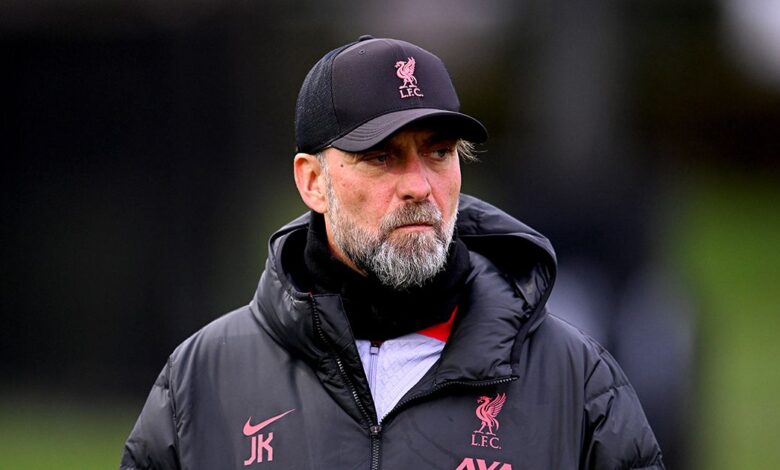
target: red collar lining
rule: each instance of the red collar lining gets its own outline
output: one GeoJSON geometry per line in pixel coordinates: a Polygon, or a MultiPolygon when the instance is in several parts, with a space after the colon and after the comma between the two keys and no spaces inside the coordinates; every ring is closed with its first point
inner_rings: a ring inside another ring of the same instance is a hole
{"type": "Polygon", "coordinates": [[[418,331],[417,333],[447,343],[458,309],[456,305],[450,317],[446,322],[440,323],[418,331]]]}

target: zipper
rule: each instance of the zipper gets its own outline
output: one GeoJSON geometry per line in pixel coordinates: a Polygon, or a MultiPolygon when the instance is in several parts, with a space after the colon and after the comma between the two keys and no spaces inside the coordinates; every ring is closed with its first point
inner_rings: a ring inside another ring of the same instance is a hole
{"type": "Polygon", "coordinates": [[[328,346],[331,356],[335,360],[339,374],[347,386],[360,412],[368,424],[368,431],[370,440],[371,456],[371,470],[379,470],[380,466],[381,444],[381,438],[382,426],[376,422],[376,419],[369,413],[359,395],[347,371],[339,354],[335,352],[334,348],[322,329],[321,320],[313,299],[311,299],[314,326],[318,336],[324,344],[328,346]]]}
{"type": "MultiPolygon", "coordinates": [[[[381,422],[378,421],[377,424],[371,426],[369,430],[371,442],[371,470],[379,470],[380,465],[381,435],[382,427],[381,422]]],[[[380,347],[382,342],[376,342],[372,341],[369,350],[369,369],[368,373],[369,389],[373,392],[375,389],[380,347]]],[[[380,420],[378,409],[377,411],[377,420],[380,420]]]]}
{"type": "Polygon", "coordinates": [[[382,424],[375,424],[369,427],[369,431],[371,442],[371,470],[379,470],[380,466],[381,444],[381,440],[382,424]]]}

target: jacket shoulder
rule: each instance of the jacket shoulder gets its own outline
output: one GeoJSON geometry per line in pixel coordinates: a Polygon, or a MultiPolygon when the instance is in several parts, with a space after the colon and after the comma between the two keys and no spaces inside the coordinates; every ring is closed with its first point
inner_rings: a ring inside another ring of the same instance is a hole
{"type": "Polygon", "coordinates": [[[269,354],[278,354],[279,349],[259,325],[249,306],[244,306],[213,320],[181,343],[169,357],[168,373],[172,395],[181,405],[180,409],[185,411],[191,397],[189,391],[213,387],[214,381],[218,382],[217,387],[221,388],[238,376],[259,357],[270,358],[269,354]]]}
{"type": "Polygon", "coordinates": [[[208,323],[179,344],[170,356],[170,360],[175,364],[183,360],[188,356],[205,348],[209,349],[220,343],[226,344],[230,341],[243,336],[258,334],[258,326],[248,305],[222,315],[208,323]]]}
{"type": "Polygon", "coordinates": [[[553,368],[560,374],[572,374],[581,394],[583,408],[583,448],[582,460],[583,468],[599,469],[604,468],[664,468],[660,449],[650,427],[635,391],[618,363],[606,349],[588,335],[560,318],[549,314],[531,338],[537,354],[545,358],[544,368],[553,368]]]}
{"type": "MultiPolygon", "coordinates": [[[[570,361],[572,366],[577,366],[586,371],[590,370],[607,357],[614,361],[604,347],[581,330],[565,320],[549,312],[540,324],[528,337],[533,342],[532,347],[536,350],[542,349],[552,355],[562,355],[566,360],[570,361]]],[[[622,378],[615,377],[622,382],[622,378]]]]}
{"type": "MultiPolygon", "coordinates": [[[[548,358],[560,357],[562,361],[568,363],[566,369],[575,368],[581,378],[584,389],[584,398],[587,402],[609,391],[627,387],[633,395],[633,389],[627,377],[613,356],[598,342],[578,328],[553,314],[549,314],[532,336],[535,348],[544,350],[548,358]]],[[[557,364],[558,368],[564,364],[557,364]]]]}
{"type": "Polygon", "coordinates": [[[227,388],[236,383],[235,377],[252,359],[253,350],[246,345],[261,347],[264,341],[257,341],[260,330],[248,306],[225,314],[209,323],[180,344],[168,358],[165,366],[154,384],[135,426],[125,445],[121,465],[121,469],[171,469],[183,467],[185,456],[180,440],[192,420],[193,413],[198,404],[196,400],[211,395],[210,390],[215,387],[227,388]]]}

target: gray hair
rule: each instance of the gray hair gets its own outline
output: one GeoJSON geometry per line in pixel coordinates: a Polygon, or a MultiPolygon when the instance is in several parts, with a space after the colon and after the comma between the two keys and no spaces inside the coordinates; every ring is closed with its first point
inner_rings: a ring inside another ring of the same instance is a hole
{"type": "Polygon", "coordinates": [[[480,161],[477,155],[476,145],[472,142],[468,141],[464,139],[458,139],[456,145],[456,149],[459,156],[462,162],[467,163],[475,163],[480,161]]]}

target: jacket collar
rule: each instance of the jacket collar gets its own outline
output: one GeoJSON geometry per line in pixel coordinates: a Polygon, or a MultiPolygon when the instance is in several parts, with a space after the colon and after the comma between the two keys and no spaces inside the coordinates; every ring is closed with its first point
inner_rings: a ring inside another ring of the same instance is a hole
{"type": "MultiPolygon", "coordinates": [[[[484,381],[512,375],[512,364],[517,363],[519,347],[525,339],[544,319],[546,312],[544,307],[553,285],[556,269],[555,254],[548,240],[537,232],[493,206],[471,196],[461,195],[457,226],[459,235],[471,252],[472,269],[467,282],[467,294],[433,379],[435,384],[451,381],[484,381]],[[493,346],[484,348],[487,337],[493,346]]],[[[295,286],[294,267],[300,260],[310,216],[305,214],[283,227],[272,236],[269,242],[269,255],[251,308],[258,320],[272,336],[294,354],[300,356],[316,369],[326,368],[325,376],[333,378],[332,351],[338,353],[348,370],[358,372],[361,367],[350,329],[338,295],[311,295],[295,286]]]]}

